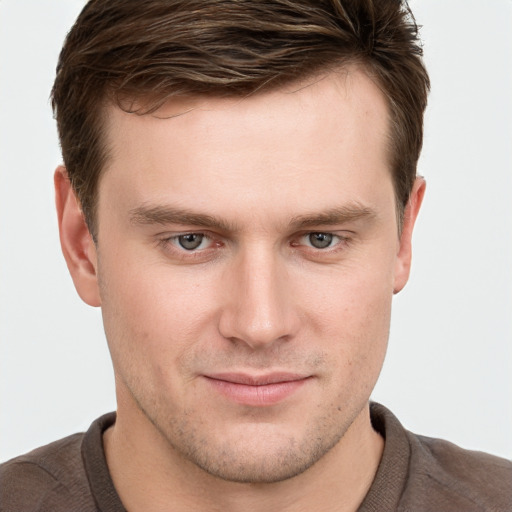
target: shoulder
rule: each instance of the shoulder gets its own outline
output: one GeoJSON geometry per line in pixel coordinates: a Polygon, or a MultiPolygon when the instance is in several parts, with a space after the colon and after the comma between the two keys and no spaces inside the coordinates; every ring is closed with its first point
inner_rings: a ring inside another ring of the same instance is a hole
{"type": "Polygon", "coordinates": [[[50,510],[57,511],[69,509],[69,503],[77,504],[77,496],[83,511],[92,510],[89,503],[88,483],[81,455],[81,446],[84,434],[75,434],[10,460],[0,465],[0,511],[37,511],[50,510]]]}
{"type": "Polygon", "coordinates": [[[367,511],[428,512],[512,512],[512,462],[486,453],[465,450],[447,441],[414,434],[404,428],[397,418],[387,409],[380,404],[371,403],[372,426],[385,438],[384,452],[374,481],[361,510],[367,511]]]}
{"type": "Polygon", "coordinates": [[[512,510],[512,461],[481,452],[467,450],[447,441],[413,434],[407,433],[411,448],[409,491],[433,506],[442,507],[444,503],[458,503],[461,510],[490,511],[503,512],[512,510]]]}

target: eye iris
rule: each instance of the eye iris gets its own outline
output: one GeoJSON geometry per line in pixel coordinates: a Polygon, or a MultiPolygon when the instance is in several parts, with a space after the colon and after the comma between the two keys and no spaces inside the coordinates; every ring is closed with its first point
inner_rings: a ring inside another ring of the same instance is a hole
{"type": "Polygon", "coordinates": [[[201,245],[204,235],[198,234],[192,234],[179,235],[178,240],[180,246],[187,250],[193,250],[197,248],[201,245]]]}
{"type": "Polygon", "coordinates": [[[333,235],[326,233],[311,233],[309,236],[309,240],[312,246],[319,249],[325,248],[330,246],[332,242],[333,235]]]}

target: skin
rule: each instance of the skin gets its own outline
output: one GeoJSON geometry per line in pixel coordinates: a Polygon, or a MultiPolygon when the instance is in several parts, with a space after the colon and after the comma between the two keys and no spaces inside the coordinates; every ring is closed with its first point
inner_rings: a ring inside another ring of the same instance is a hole
{"type": "Polygon", "coordinates": [[[322,502],[322,510],[356,510],[369,489],[382,453],[383,441],[370,425],[368,401],[382,366],[388,339],[392,295],[402,289],[409,276],[412,230],[424,192],[424,181],[417,179],[399,231],[387,151],[388,113],[383,94],[363,72],[355,68],[323,76],[311,83],[239,99],[195,98],[172,100],[154,115],[135,116],[110,106],[106,131],[111,155],[99,184],[97,245],[92,242],[64,169],[58,168],[55,178],[62,248],[76,287],[86,304],[101,306],[116,378],[118,419],[104,436],[107,463],[122,501],[129,510],[313,510],[322,502]],[[262,386],[251,404],[223,394],[219,374],[234,373],[257,380],[285,373],[297,376],[300,385],[273,403],[268,397],[275,388],[262,386]],[[205,236],[196,250],[185,250],[179,243],[194,240],[188,234],[205,236]],[[328,245],[321,249],[312,245],[327,238],[328,245]]]}

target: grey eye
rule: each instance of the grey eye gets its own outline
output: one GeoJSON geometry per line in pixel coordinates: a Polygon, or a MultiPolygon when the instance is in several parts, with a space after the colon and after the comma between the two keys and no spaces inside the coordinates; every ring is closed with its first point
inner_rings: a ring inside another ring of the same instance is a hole
{"type": "Polygon", "coordinates": [[[204,238],[204,234],[191,233],[190,234],[180,235],[178,238],[178,242],[181,247],[187,250],[194,250],[200,247],[204,238]]]}
{"type": "Polygon", "coordinates": [[[333,235],[328,233],[310,233],[308,236],[310,244],[317,249],[321,249],[329,247],[331,244],[333,239],[333,235]]]}

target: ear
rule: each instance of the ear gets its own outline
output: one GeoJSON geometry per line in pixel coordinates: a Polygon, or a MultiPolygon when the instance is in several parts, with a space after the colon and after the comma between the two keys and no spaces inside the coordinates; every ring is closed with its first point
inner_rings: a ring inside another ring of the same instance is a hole
{"type": "Polygon", "coordinates": [[[76,289],[79,295],[86,304],[93,306],[101,306],[97,276],[97,261],[96,248],[85,221],[81,208],[73,190],[65,167],[59,166],[56,170],[54,176],[55,191],[61,247],[65,259],[76,289]]]}
{"type": "Polygon", "coordinates": [[[417,218],[424,195],[426,187],[426,181],[421,177],[417,177],[404,212],[404,217],[397,258],[395,264],[394,293],[400,292],[408,281],[411,266],[412,250],[412,237],[414,225],[417,218]]]}

